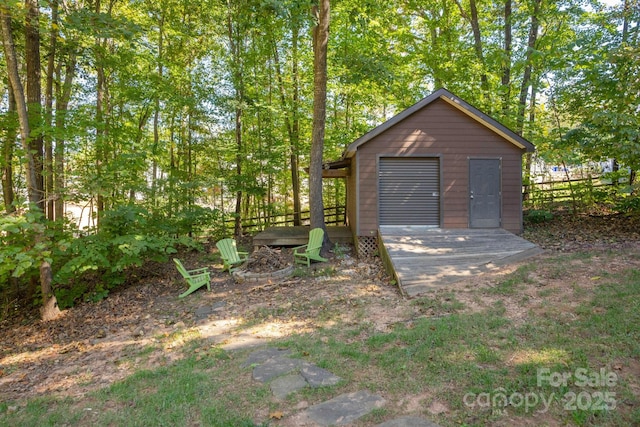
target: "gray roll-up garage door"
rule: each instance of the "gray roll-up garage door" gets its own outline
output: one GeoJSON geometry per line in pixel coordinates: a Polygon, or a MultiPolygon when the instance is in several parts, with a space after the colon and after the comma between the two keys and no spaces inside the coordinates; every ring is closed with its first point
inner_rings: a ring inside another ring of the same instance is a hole
{"type": "Polygon", "coordinates": [[[405,157],[380,157],[379,162],[379,225],[417,225],[440,226],[440,173],[439,158],[405,157]]]}

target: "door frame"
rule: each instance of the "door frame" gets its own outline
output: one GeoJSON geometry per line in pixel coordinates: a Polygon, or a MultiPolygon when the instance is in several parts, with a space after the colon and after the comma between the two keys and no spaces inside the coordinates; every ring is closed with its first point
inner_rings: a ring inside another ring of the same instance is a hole
{"type": "Polygon", "coordinates": [[[503,180],[502,173],[503,169],[502,164],[502,157],[468,157],[468,189],[467,193],[468,201],[468,228],[501,228],[503,220],[503,180]],[[498,167],[498,177],[499,181],[498,186],[498,227],[472,227],[472,217],[473,213],[472,206],[473,198],[471,193],[472,189],[472,183],[471,163],[475,160],[492,160],[497,161],[498,167]]]}

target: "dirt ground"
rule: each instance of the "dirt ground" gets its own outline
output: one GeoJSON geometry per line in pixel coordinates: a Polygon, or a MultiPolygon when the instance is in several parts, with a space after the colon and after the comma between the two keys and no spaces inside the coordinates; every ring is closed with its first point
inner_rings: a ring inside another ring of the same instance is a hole
{"type": "MultiPolygon", "coordinates": [[[[36,396],[48,395],[78,397],[127,377],[137,370],[163,365],[183,356],[179,346],[189,337],[188,330],[196,331],[199,336],[233,349],[330,325],[337,320],[324,314],[327,307],[341,313],[341,321],[348,325],[365,318],[374,323],[376,331],[384,331],[396,322],[409,322],[419,317],[439,315],[438,309],[412,304],[402,297],[377,258],[356,259],[350,247],[331,255],[329,263],[317,264],[311,273],[276,283],[237,283],[214,262],[208,264],[212,272],[212,290],[208,293],[204,288],[183,299],[176,298],[185,288],[172,263],[149,265],[137,272],[136,284],[117,291],[97,303],[83,303],[65,311],[59,319],[44,323],[32,317],[14,317],[0,323],[0,400],[19,401],[36,396]],[[139,358],[140,349],[149,347],[151,353],[139,358]],[[255,326],[238,328],[242,324],[255,326]]],[[[480,275],[449,286],[443,292],[454,293],[457,300],[465,304],[464,310],[474,311],[489,307],[499,298],[504,302],[507,316],[514,322],[521,321],[527,311],[542,303],[537,296],[541,286],[548,290],[557,311],[571,314],[570,306],[578,301],[567,294],[573,291],[566,284],[566,278],[545,261],[562,252],[619,250],[636,256],[628,258],[622,255],[612,263],[610,257],[595,256],[571,273],[571,280],[589,286],[596,286],[603,271],[612,272],[635,265],[640,269],[640,220],[636,218],[583,216],[556,218],[553,222],[529,227],[523,236],[544,248],[547,252],[537,257],[538,267],[515,299],[483,293],[480,299],[474,289],[494,287],[501,277],[515,270],[519,265],[511,265],[497,272],[480,275]],[[526,311],[522,305],[523,296],[528,298],[526,311]]],[[[178,254],[187,268],[202,267],[203,253],[178,254]]],[[[513,354],[513,363],[525,355],[513,354]]],[[[215,251],[212,246],[205,249],[211,253],[215,251]]]]}

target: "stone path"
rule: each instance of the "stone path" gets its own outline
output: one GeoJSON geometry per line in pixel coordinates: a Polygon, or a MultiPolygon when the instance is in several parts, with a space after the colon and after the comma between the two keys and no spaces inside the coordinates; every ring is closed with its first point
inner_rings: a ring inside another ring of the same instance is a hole
{"type": "MultiPolygon", "coordinates": [[[[289,395],[307,387],[313,388],[338,385],[343,379],[326,370],[304,360],[291,358],[291,351],[272,348],[263,348],[252,352],[244,363],[243,367],[252,367],[252,379],[264,383],[268,383],[273,394],[277,399],[282,400],[289,395]]],[[[342,394],[327,401],[309,407],[297,414],[291,416],[290,423],[300,426],[339,426],[351,423],[368,414],[377,408],[383,407],[386,402],[382,397],[364,390],[351,393],[342,394]]],[[[428,420],[415,417],[401,417],[378,425],[377,427],[439,427],[428,420]]]]}

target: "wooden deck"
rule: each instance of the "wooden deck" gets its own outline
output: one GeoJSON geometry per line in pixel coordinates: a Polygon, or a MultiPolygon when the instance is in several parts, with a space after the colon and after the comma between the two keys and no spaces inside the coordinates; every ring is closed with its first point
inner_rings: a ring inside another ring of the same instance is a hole
{"type": "MultiPolygon", "coordinates": [[[[296,246],[308,243],[309,232],[310,228],[307,226],[294,226],[290,227],[272,227],[268,228],[254,236],[253,241],[254,247],[261,246],[296,246]]],[[[350,228],[346,226],[328,226],[327,229],[331,243],[340,243],[353,244],[353,237],[350,228]]]]}
{"type": "Polygon", "coordinates": [[[440,288],[445,285],[539,254],[543,251],[536,245],[507,231],[500,229],[443,229],[420,227],[385,227],[380,230],[381,238],[381,252],[386,265],[392,269],[402,292],[405,296],[412,297],[440,288]]]}

